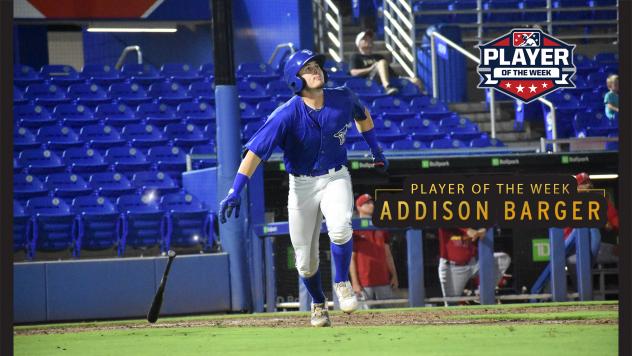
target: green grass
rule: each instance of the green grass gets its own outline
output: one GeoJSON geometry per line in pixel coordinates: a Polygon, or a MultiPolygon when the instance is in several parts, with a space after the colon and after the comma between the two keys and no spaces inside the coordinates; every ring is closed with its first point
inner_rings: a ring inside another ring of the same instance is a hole
{"type": "Polygon", "coordinates": [[[486,320],[509,321],[519,321],[570,320],[585,320],[608,319],[618,319],[618,312],[610,311],[574,311],[572,312],[544,313],[513,313],[493,314],[471,315],[445,316],[445,319],[466,320],[486,320]]]}
{"type": "Polygon", "coordinates": [[[136,355],[168,355],[172,356],[253,354],[260,355],[297,355],[326,354],[363,355],[371,354],[394,355],[487,355],[538,355],[565,355],[582,356],[617,355],[617,326],[575,325],[491,325],[394,326],[370,327],[338,327],[318,329],[304,328],[184,328],[124,330],[89,332],[49,335],[15,336],[15,355],[43,355],[136,355]]]}

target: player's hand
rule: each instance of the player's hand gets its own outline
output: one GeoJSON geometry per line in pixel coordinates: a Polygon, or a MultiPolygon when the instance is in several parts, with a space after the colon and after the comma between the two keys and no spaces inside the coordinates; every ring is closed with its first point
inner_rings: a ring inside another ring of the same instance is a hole
{"type": "Polygon", "coordinates": [[[225,199],[220,202],[220,221],[223,225],[227,220],[227,218],[231,217],[233,210],[235,210],[235,218],[239,217],[240,206],[241,202],[240,195],[236,194],[231,190],[225,199]]]}
{"type": "Polygon", "coordinates": [[[361,296],[363,291],[363,288],[358,284],[353,284],[353,286],[352,286],[354,291],[357,296],[361,296]]]}
{"type": "Polygon", "coordinates": [[[391,277],[390,281],[390,285],[393,289],[397,289],[399,285],[398,279],[396,275],[395,275],[391,277]]]}
{"type": "Polygon", "coordinates": [[[379,152],[373,153],[373,163],[374,167],[377,171],[381,173],[385,173],[389,166],[389,162],[381,151],[379,152]]]}

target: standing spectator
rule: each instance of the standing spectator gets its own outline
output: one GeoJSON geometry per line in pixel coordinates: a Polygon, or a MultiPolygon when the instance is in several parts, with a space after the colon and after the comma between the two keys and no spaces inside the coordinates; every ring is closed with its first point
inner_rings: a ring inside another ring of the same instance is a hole
{"type": "MultiPolygon", "coordinates": [[[[351,58],[351,68],[350,73],[352,76],[365,77],[372,80],[378,75],[381,83],[386,90],[386,94],[391,95],[397,94],[399,90],[391,83],[391,79],[398,76],[383,56],[379,54],[372,54],[374,33],[370,29],[359,33],[356,37],[355,43],[359,52],[353,54],[351,58]]],[[[403,77],[415,84],[423,93],[423,83],[417,78],[403,77]]]]}
{"type": "Polygon", "coordinates": [[[619,88],[618,75],[612,73],[607,79],[607,86],[609,90],[604,97],[605,113],[609,120],[613,120],[619,111],[619,99],[618,92],[619,88]]]}
{"type": "MultiPolygon", "coordinates": [[[[477,244],[478,240],[484,238],[487,230],[483,228],[477,230],[470,228],[439,228],[439,238],[440,260],[438,270],[441,287],[444,298],[461,296],[467,283],[470,279],[478,274],[477,244]]],[[[504,274],[510,266],[511,260],[510,256],[502,252],[496,252],[494,255],[496,274],[496,284],[500,281],[504,274]]],[[[447,306],[453,303],[443,302],[447,306]]]]}
{"type": "MultiPolygon", "coordinates": [[[[384,300],[393,298],[393,288],[398,288],[398,280],[397,273],[389,243],[389,235],[387,231],[379,230],[359,230],[353,232],[353,250],[350,269],[351,280],[354,292],[362,299],[369,300],[384,300]]],[[[374,201],[370,194],[362,194],[356,200],[356,207],[360,218],[371,218],[374,210],[374,201]]]]}

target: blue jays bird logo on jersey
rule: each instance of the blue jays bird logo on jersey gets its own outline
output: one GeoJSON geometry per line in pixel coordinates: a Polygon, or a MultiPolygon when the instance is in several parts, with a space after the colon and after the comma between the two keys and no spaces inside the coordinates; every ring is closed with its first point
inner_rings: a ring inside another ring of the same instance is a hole
{"type": "Polygon", "coordinates": [[[338,138],[340,142],[340,145],[343,145],[345,143],[346,137],[347,132],[350,127],[351,129],[351,123],[347,123],[343,128],[334,134],[334,137],[338,138]]]}
{"type": "Polygon", "coordinates": [[[576,71],[573,61],[573,53],[575,46],[564,42],[539,30],[529,29],[515,29],[510,32],[485,44],[479,46],[480,54],[480,63],[477,70],[481,78],[478,88],[493,88],[525,103],[529,103],[543,96],[561,88],[574,88],[575,84],[570,80],[576,71]]]}

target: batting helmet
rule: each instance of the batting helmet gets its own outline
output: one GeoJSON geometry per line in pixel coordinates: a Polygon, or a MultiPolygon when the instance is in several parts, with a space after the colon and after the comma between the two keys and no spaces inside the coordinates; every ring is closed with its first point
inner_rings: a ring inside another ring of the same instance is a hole
{"type": "Polygon", "coordinates": [[[325,56],[314,52],[313,51],[304,49],[294,53],[290,56],[285,64],[284,71],[284,79],[295,93],[299,93],[305,86],[305,82],[298,74],[302,67],[309,62],[313,60],[317,62],[323,71],[325,83],[327,80],[327,75],[324,69],[325,56]]]}

